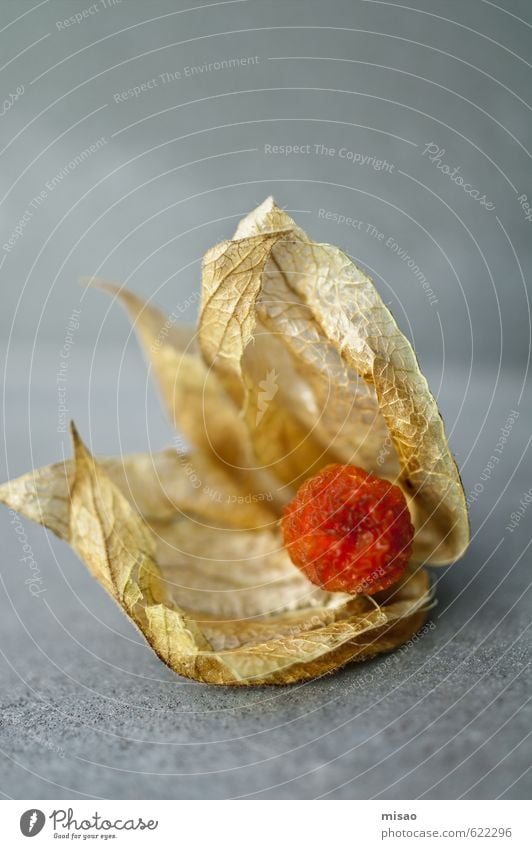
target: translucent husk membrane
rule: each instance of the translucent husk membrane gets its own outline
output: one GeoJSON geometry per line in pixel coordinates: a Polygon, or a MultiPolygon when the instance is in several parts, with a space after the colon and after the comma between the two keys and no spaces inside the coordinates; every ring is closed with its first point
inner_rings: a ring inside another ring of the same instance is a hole
{"type": "Polygon", "coordinates": [[[241,222],[233,239],[212,248],[204,258],[201,313],[197,330],[181,327],[132,294],[103,281],[89,280],[123,301],[157,380],[166,409],[192,449],[95,460],[73,428],[74,460],[37,470],[0,487],[0,496],[11,508],[51,529],[72,546],[96,578],[136,624],[160,658],[179,674],[212,684],[288,684],[329,672],[349,661],[369,658],[403,644],[422,626],[431,600],[425,563],[447,563],[459,557],[469,543],[468,517],[460,478],[446,442],[442,420],[412,350],[367,276],[338,248],[312,242],[270,198],[241,222]],[[301,481],[331,462],[352,463],[402,486],[416,527],[413,560],[402,582],[372,598],[320,591],[293,566],[281,542],[278,519],[301,481]]]}

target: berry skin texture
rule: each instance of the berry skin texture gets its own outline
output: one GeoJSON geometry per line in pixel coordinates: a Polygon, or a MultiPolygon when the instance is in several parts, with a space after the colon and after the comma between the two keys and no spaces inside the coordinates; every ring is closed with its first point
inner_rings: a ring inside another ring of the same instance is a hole
{"type": "Polygon", "coordinates": [[[284,542],[292,561],[313,583],[326,590],[371,595],[396,583],[404,575],[411,553],[414,530],[405,498],[400,488],[355,466],[334,464],[324,468],[316,475],[303,483],[293,500],[284,510],[281,526],[284,542]]]}

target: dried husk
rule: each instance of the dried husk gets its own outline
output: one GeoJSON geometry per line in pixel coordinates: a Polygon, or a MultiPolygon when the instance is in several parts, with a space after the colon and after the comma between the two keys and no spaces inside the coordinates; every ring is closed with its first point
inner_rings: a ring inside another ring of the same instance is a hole
{"type": "Polygon", "coordinates": [[[140,630],[161,659],[179,674],[209,683],[243,685],[294,683],[329,672],[351,660],[363,660],[401,645],[423,625],[431,601],[425,562],[448,562],[461,554],[468,542],[468,519],[459,475],[446,443],[442,422],[408,341],[400,333],[369,279],[337,248],[313,243],[270,198],[240,223],[234,239],[213,248],[205,257],[200,321],[196,335],[116,285],[90,279],[122,301],[134,325],[172,420],[191,446],[187,453],[169,450],[153,455],[138,454],[115,459],[94,460],[73,428],[74,460],[37,470],[0,487],[0,500],[65,539],[140,630]],[[408,498],[416,529],[414,557],[403,581],[373,598],[325,592],[312,585],[292,564],[281,542],[278,521],[281,509],[303,479],[330,462],[354,463],[400,484],[408,498]]]}
{"type": "Polygon", "coordinates": [[[72,546],[91,572],[139,628],[161,659],[178,673],[207,683],[240,685],[290,683],[323,674],[352,659],[364,659],[392,649],[413,634],[423,623],[430,597],[427,573],[424,569],[411,570],[404,582],[377,600],[320,591],[292,566],[276,531],[209,528],[205,523],[201,502],[195,517],[179,511],[180,489],[186,494],[187,485],[180,458],[173,452],[97,461],[90,455],[73,428],[74,461],[44,468],[2,486],[0,497],[14,509],[48,527],[72,546]],[[167,515],[168,495],[161,487],[160,476],[170,475],[173,511],[167,515]]]}

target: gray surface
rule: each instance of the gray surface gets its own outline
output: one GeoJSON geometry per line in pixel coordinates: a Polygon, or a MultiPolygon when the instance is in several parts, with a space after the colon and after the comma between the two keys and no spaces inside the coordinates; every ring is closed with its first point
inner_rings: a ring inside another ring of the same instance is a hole
{"type": "MultiPolygon", "coordinates": [[[[117,279],[171,311],[199,289],[199,260],[206,248],[231,232],[238,217],[272,191],[314,237],[341,245],[370,270],[416,350],[440,402],[468,493],[478,484],[511,410],[520,412],[492,475],[472,508],[473,544],[460,565],[434,573],[439,604],[431,616],[437,626],[406,651],[294,689],[242,691],[214,689],[181,680],[161,665],[65,545],[24,521],[46,592],[34,599],[25,583],[28,574],[8,512],[1,510],[1,792],[10,797],[313,797],[358,798],[523,797],[529,795],[525,682],[527,609],[522,595],[528,584],[531,507],[513,533],[505,529],[531,483],[526,463],[530,426],[524,387],[531,321],[523,282],[530,268],[530,229],[517,200],[522,191],[531,197],[529,152],[530,30],[528,3],[428,2],[420,12],[373,2],[244,2],[188,12],[189,3],[123,2],[59,33],[54,22],[91,4],[50,0],[16,21],[32,4],[4,3],[1,10],[2,92],[25,92],[1,118],[3,173],[7,175],[0,206],[3,245],[43,185],[90,143],[103,135],[108,142],[46,195],[11,252],[0,251],[3,308],[0,317],[5,392],[2,479],[70,454],[66,436],[58,431],[57,375],[69,316],[75,307],[82,310],[67,368],[67,408],[96,454],[160,448],[172,439],[123,314],[98,293],[83,294],[75,280],[93,271],[117,279]],[[240,56],[260,56],[256,65],[193,76],[117,104],[112,95],[164,72],[240,56]],[[391,174],[324,155],[265,156],[265,143],[345,147],[395,164],[391,174]],[[394,239],[428,277],[439,303],[430,304],[411,268],[372,234],[320,218],[320,208],[359,218],[394,239]],[[431,140],[446,150],[445,158],[496,204],[491,213],[467,196],[421,154],[431,140]],[[150,116],[113,138],[113,133],[150,116]]],[[[184,316],[194,317],[195,298],[184,316]]]]}

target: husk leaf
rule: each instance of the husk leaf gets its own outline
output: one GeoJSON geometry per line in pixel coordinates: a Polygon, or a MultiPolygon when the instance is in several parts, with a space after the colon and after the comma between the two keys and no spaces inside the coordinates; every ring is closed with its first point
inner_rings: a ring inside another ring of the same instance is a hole
{"type": "Polygon", "coordinates": [[[443,422],[411,346],[397,326],[370,279],[338,247],[312,242],[270,198],[242,222],[237,234],[245,236],[216,245],[204,257],[202,298],[198,338],[206,362],[232,391],[244,414],[256,456],[291,488],[329,462],[352,463],[398,483],[406,494],[416,529],[414,558],[435,564],[451,562],[462,554],[469,542],[468,514],[458,469],[447,445],[443,422]],[[259,374],[274,369],[278,375],[278,390],[259,422],[256,413],[261,404],[259,374]]]}

